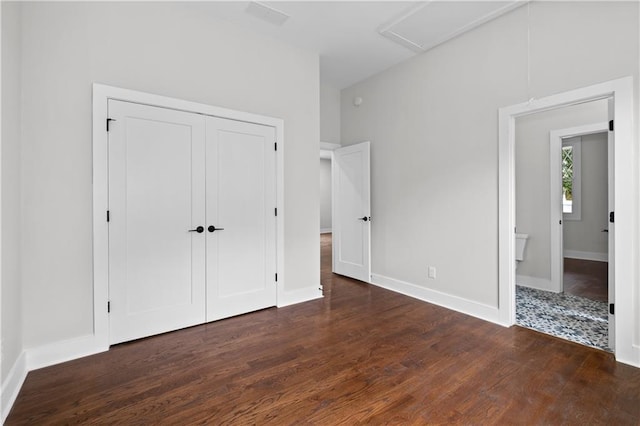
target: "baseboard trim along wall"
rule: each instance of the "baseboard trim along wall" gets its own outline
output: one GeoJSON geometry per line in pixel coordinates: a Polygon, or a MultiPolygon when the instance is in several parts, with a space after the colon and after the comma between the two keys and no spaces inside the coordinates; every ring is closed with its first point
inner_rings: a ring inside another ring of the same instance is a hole
{"type": "Polygon", "coordinates": [[[332,228],[321,228],[320,231],[321,234],[330,233],[332,233],[332,228]]]}
{"type": "Polygon", "coordinates": [[[79,337],[52,343],[38,347],[27,349],[27,366],[29,371],[69,361],[109,350],[109,346],[98,345],[94,335],[88,335],[79,337]]]}
{"type": "Polygon", "coordinates": [[[1,387],[1,422],[3,425],[14,403],[25,380],[28,372],[27,367],[27,359],[26,352],[23,351],[13,365],[1,387]]]}
{"type": "Polygon", "coordinates": [[[569,250],[564,250],[562,255],[566,258],[595,261],[608,262],[608,253],[585,252],[581,251],[569,250]]]}
{"type": "Polygon", "coordinates": [[[546,279],[521,275],[516,275],[516,285],[521,286],[547,291],[554,292],[558,292],[550,279],[546,279]]]}
{"type": "Polygon", "coordinates": [[[309,287],[311,288],[306,288],[292,291],[279,293],[277,305],[278,308],[322,298],[323,296],[322,290],[318,287],[309,287]]]}
{"type": "Polygon", "coordinates": [[[500,325],[507,326],[500,321],[498,308],[472,301],[456,296],[451,295],[427,288],[415,284],[376,274],[372,274],[371,279],[371,284],[430,303],[500,325]]]}

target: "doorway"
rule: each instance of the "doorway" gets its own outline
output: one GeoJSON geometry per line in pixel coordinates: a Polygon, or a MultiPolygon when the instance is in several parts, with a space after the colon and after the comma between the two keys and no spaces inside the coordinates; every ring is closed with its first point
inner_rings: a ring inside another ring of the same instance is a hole
{"type": "Polygon", "coordinates": [[[612,126],[615,130],[614,173],[615,190],[614,197],[615,226],[609,226],[609,236],[613,235],[614,244],[609,247],[610,252],[616,253],[615,260],[610,258],[609,272],[616,280],[609,279],[610,298],[614,304],[610,311],[615,313],[615,331],[613,335],[616,360],[634,365],[640,354],[640,350],[634,344],[634,262],[636,250],[633,241],[636,210],[632,197],[624,196],[635,190],[632,129],[633,103],[633,81],[629,76],[529,101],[499,109],[499,304],[499,318],[504,325],[516,324],[516,279],[515,260],[516,246],[515,236],[516,224],[515,173],[515,140],[516,118],[601,99],[610,99],[612,126]]]}
{"type": "Polygon", "coordinates": [[[568,267],[566,273],[575,285],[570,287],[576,291],[588,284],[584,279],[586,258],[608,257],[607,234],[600,231],[607,225],[608,209],[608,138],[606,126],[608,103],[606,99],[528,115],[516,119],[515,157],[516,161],[516,225],[518,233],[529,235],[525,242],[525,252],[520,254],[516,267],[516,321],[519,325],[592,347],[609,351],[606,275],[606,264],[604,282],[604,301],[585,298],[582,291],[575,295],[563,288],[565,256],[568,267]]]}

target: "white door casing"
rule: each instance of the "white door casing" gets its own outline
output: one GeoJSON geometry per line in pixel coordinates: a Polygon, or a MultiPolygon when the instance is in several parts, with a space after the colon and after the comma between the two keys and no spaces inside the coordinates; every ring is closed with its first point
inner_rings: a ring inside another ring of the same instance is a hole
{"type": "Polygon", "coordinates": [[[276,305],[276,253],[275,249],[276,217],[275,131],[272,127],[211,117],[206,118],[207,191],[206,203],[207,253],[207,322],[276,305]]]}
{"type": "MultiPolygon", "coordinates": [[[[587,125],[568,128],[552,130],[549,137],[550,167],[551,174],[550,179],[550,242],[551,278],[551,290],[557,292],[563,292],[563,224],[564,222],[562,208],[562,143],[564,139],[593,134],[606,132],[608,127],[608,123],[602,122],[587,125]]],[[[612,182],[610,179],[609,184],[609,192],[613,192],[612,182]]],[[[609,159],[609,167],[611,167],[611,156],[609,159]]],[[[610,251],[613,246],[610,246],[610,251]]]]}
{"type": "Polygon", "coordinates": [[[205,234],[189,231],[204,224],[204,205],[205,195],[204,178],[205,122],[202,116],[168,109],[111,100],[109,104],[110,126],[109,139],[109,275],[110,319],[110,344],[117,343],[202,323],[205,319],[205,234]]]}
{"type": "Polygon", "coordinates": [[[370,200],[370,142],[367,141],[334,150],[332,165],[332,200],[333,256],[333,272],[366,282],[370,282],[370,243],[371,223],[370,200]]]}
{"type": "Polygon", "coordinates": [[[615,149],[613,153],[615,188],[614,208],[616,223],[609,233],[616,236],[608,242],[614,246],[615,258],[615,357],[617,361],[640,367],[640,348],[633,339],[639,328],[635,319],[638,301],[634,287],[637,283],[635,272],[637,249],[634,242],[637,236],[638,210],[633,197],[627,195],[637,193],[638,184],[634,178],[637,166],[634,148],[633,107],[633,78],[629,76],[505,107],[499,109],[499,183],[498,187],[499,199],[498,229],[499,245],[499,302],[496,322],[508,326],[515,324],[515,243],[514,238],[515,212],[515,119],[520,116],[600,99],[611,98],[614,106],[608,110],[614,114],[615,139],[615,149]]]}
{"type": "MultiPolygon", "coordinates": [[[[611,305],[615,306],[616,285],[615,266],[616,262],[615,243],[615,221],[610,216],[608,226],[608,300],[610,308],[608,318],[608,347],[615,352],[615,332],[616,328],[615,315],[611,313],[611,305]]],[[[608,212],[615,214],[615,126],[614,128],[608,127],[607,139],[608,171],[608,212]]],[[[608,115],[609,123],[613,123],[615,115],[615,104],[613,99],[609,97],[608,104],[608,115]]]]}

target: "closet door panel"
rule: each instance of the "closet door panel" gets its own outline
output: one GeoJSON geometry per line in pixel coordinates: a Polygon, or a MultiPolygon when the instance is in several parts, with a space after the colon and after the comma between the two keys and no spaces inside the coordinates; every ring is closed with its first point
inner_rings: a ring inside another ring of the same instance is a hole
{"type": "Polygon", "coordinates": [[[275,258],[275,155],[274,147],[275,131],[272,127],[215,118],[207,118],[206,206],[207,228],[207,322],[276,305],[275,258]]]}
{"type": "Polygon", "coordinates": [[[109,101],[110,126],[109,137],[109,208],[110,340],[112,344],[173,330],[205,322],[205,234],[188,231],[204,224],[204,159],[205,125],[203,116],[166,109],[119,101],[109,101]]]}

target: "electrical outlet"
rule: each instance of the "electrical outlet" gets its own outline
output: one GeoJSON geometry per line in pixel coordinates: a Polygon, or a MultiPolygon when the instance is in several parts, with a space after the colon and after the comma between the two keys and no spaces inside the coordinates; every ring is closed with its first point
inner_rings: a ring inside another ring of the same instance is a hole
{"type": "Polygon", "coordinates": [[[428,269],[428,278],[431,279],[436,279],[436,268],[431,266],[429,266],[428,269]]]}

